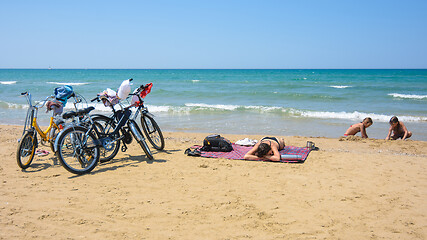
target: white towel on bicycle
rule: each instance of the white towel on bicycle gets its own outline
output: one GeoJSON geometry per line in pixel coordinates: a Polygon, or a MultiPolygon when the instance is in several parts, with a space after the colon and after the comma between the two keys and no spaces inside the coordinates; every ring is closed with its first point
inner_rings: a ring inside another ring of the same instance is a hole
{"type": "Polygon", "coordinates": [[[126,81],[123,81],[119,88],[117,92],[117,97],[118,95],[119,99],[126,99],[129,95],[131,91],[131,84],[129,80],[124,80],[126,81]]]}
{"type": "Polygon", "coordinates": [[[103,99],[104,106],[108,107],[109,106],[113,106],[119,102],[120,101],[115,91],[109,88],[106,89],[98,95],[107,97],[107,100],[103,99]]]}

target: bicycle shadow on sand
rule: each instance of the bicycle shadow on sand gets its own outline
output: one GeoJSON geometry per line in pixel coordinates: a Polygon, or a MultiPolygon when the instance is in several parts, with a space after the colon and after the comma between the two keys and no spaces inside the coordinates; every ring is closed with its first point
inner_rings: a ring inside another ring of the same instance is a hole
{"type": "Polygon", "coordinates": [[[184,150],[181,149],[175,149],[171,150],[162,150],[158,153],[173,154],[175,152],[179,152],[184,150]]]}
{"type": "MultiPolygon", "coordinates": [[[[69,179],[71,179],[79,177],[85,175],[99,174],[104,172],[113,171],[114,171],[121,168],[128,167],[138,167],[139,164],[144,163],[144,162],[148,164],[159,163],[163,163],[167,162],[167,160],[161,159],[157,159],[149,160],[145,155],[133,156],[127,154],[127,156],[120,158],[116,158],[104,163],[99,163],[95,169],[89,173],[87,174],[70,176],[69,179]]],[[[157,153],[153,153],[154,157],[157,153]]]]}
{"type": "Polygon", "coordinates": [[[21,169],[21,172],[32,173],[39,172],[47,169],[53,167],[61,167],[61,165],[57,159],[55,155],[54,157],[44,158],[40,158],[34,159],[29,168],[25,169],[21,169]]]}

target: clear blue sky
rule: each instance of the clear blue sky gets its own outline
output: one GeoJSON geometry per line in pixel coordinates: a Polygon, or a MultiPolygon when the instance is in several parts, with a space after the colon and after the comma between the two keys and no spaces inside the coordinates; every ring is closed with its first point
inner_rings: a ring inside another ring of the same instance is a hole
{"type": "Polygon", "coordinates": [[[162,1],[130,1],[60,0],[44,1],[0,0],[0,68],[107,68],[427,68],[427,1],[423,0],[344,0],[244,1],[223,0],[208,1],[196,0],[162,1]]]}

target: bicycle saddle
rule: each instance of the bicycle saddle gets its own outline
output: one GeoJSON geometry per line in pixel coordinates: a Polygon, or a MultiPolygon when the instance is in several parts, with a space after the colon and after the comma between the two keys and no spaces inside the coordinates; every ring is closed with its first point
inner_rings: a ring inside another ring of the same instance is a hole
{"type": "Polygon", "coordinates": [[[69,111],[65,113],[62,115],[63,120],[64,119],[66,119],[71,118],[78,115],[77,114],[75,111],[69,111]]]}
{"type": "Polygon", "coordinates": [[[77,116],[81,116],[87,114],[96,108],[92,106],[84,109],[82,109],[78,110],[77,112],[73,111],[69,111],[65,113],[62,115],[63,119],[66,119],[71,118],[77,116]]]}
{"type": "Polygon", "coordinates": [[[77,115],[83,115],[87,114],[96,108],[92,106],[88,107],[83,109],[81,109],[77,111],[77,115]]]}

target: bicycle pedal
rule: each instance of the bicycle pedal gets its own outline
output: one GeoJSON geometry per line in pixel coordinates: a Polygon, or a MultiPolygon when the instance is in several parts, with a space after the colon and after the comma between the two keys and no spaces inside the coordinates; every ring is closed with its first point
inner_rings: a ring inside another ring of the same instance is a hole
{"type": "Polygon", "coordinates": [[[122,153],[123,152],[126,152],[128,148],[126,147],[128,146],[123,145],[121,148],[122,153]]]}

